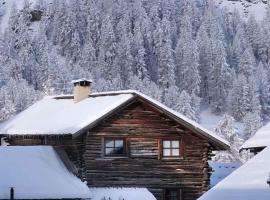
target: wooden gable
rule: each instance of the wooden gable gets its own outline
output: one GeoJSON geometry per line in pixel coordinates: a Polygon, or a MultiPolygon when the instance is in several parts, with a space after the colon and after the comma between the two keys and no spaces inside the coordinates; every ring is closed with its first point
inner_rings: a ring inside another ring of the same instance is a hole
{"type": "Polygon", "coordinates": [[[140,99],[135,99],[117,111],[112,115],[101,121],[94,127],[90,129],[85,137],[85,148],[86,150],[84,155],[85,161],[86,180],[90,186],[99,187],[119,186],[132,187],[147,187],[153,192],[158,199],[162,199],[165,188],[174,188],[183,190],[183,199],[195,199],[208,189],[209,183],[209,167],[207,162],[211,151],[211,146],[207,140],[199,137],[194,133],[166,115],[140,99]],[[122,157],[108,157],[104,156],[104,138],[121,138],[125,139],[128,151],[126,155],[122,157]],[[180,150],[180,156],[175,158],[166,158],[162,156],[162,140],[177,140],[181,141],[180,150]]]}

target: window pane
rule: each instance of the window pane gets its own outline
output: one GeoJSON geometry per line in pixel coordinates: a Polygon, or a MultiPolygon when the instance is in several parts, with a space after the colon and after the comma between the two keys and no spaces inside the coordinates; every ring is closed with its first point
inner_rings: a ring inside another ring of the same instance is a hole
{"type": "Polygon", "coordinates": [[[163,141],[163,148],[170,148],[171,146],[171,142],[169,141],[163,141]]]}
{"type": "Polygon", "coordinates": [[[106,140],[105,143],[105,147],[114,147],[114,140],[106,140]]]}
{"type": "Polygon", "coordinates": [[[115,140],[115,147],[118,147],[116,148],[121,147],[122,149],[123,145],[123,140],[115,140]]]}
{"type": "Polygon", "coordinates": [[[165,200],[178,200],[179,197],[178,194],[177,190],[166,190],[165,193],[165,200]]]}
{"type": "Polygon", "coordinates": [[[179,148],[179,141],[172,141],[172,148],[179,148]]]}
{"type": "Polygon", "coordinates": [[[171,156],[171,150],[169,149],[163,149],[163,156],[171,156]]]}
{"type": "Polygon", "coordinates": [[[114,148],[106,148],[105,150],[105,154],[106,156],[110,156],[114,154],[114,148]]]}
{"type": "Polygon", "coordinates": [[[179,149],[172,149],[172,156],[179,156],[179,149]]]}
{"type": "Polygon", "coordinates": [[[122,155],[124,153],[124,149],[122,148],[115,148],[114,153],[114,155],[122,155]]]}
{"type": "Polygon", "coordinates": [[[170,191],[170,196],[173,197],[177,197],[177,191],[170,191]]]}

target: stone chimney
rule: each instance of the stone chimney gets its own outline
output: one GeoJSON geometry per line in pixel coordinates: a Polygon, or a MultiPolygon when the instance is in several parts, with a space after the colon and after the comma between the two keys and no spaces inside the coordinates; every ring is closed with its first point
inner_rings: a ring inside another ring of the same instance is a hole
{"type": "Polygon", "coordinates": [[[77,103],[89,97],[90,93],[91,85],[92,81],[90,80],[88,80],[84,78],[83,79],[73,80],[72,82],[74,85],[74,91],[73,89],[74,97],[74,103],[77,103]]]}

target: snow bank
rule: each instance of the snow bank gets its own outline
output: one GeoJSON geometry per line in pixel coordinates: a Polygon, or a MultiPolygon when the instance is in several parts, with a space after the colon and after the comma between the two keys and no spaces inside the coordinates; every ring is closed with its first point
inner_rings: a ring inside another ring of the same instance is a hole
{"type": "Polygon", "coordinates": [[[267,179],[269,175],[270,169],[270,147],[268,147],[258,154],[242,166],[236,170],[230,175],[224,179],[197,200],[270,200],[270,189],[267,183],[267,179]]]}
{"type": "Polygon", "coordinates": [[[249,139],[243,144],[241,148],[244,149],[254,148],[259,147],[263,147],[270,146],[270,123],[267,123],[266,125],[262,127],[256,132],[254,136],[249,139]]]}
{"type": "Polygon", "coordinates": [[[92,196],[91,200],[156,200],[156,198],[145,188],[90,188],[91,194],[92,192],[92,196]]]}
{"type": "Polygon", "coordinates": [[[47,199],[54,198],[52,199],[69,198],[89,198],[91,194],[87,186],[78,178],[69,172],[55,151],[51,146],[10,146],[6,147],[0,147],[0,199],[9,199],[9,193],[10,187],[13,187],[15,191],[15,199],[47,199]]]}

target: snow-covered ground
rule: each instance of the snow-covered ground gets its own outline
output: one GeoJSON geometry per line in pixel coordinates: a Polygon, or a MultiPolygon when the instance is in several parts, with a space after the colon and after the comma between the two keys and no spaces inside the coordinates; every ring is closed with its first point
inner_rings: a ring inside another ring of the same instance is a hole
{"type": "Polygon", "coordinates": [[[90,188],[90,190],[92,194],[91,200],[156,200],[156,198],[145,188],[90,188]]]}
{"type": "Polygon", "coordinates": [[[228,12],[232,12],[237,9],[242,17],[247,19],[250,15],[254,15],[257,20],[260,21],[262,20],[265,15],[266,11],[267,4],[265,2],[267,1],[259,1],[256,3],[251,3],[245,0],[231,1],[233,0],[216,0],[216,3],[218,7],[223,8],[228,10],[228,12]]]}
{"type": "Polygon", "coordinates": [[[213,171],[212,176],[211,174],[210,181],[211,187],[215,186],[215,185],[221,181],[226,177],[229,175],[235,170],[241,166],[241,164],[236,162],[234,163],[221,163],[210,161],[209,160],[209,165],[210,165],[213,171]]]}

